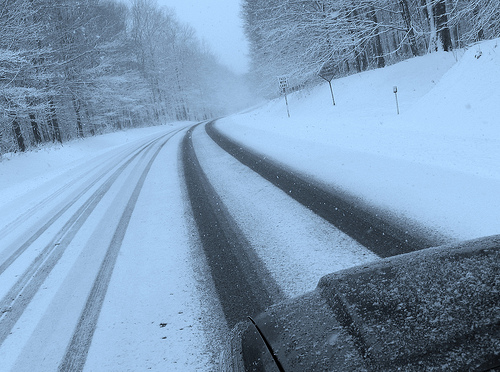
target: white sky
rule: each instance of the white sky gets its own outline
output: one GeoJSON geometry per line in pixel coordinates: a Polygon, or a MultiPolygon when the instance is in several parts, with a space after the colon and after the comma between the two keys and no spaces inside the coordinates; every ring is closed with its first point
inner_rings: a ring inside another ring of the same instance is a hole
{"type": "Polygon", "coordinates": [[[240,17],[240,0],[157,0],[160,6],[166,6],[175,10],[176,15],[180,21],[191,25],[197,32],[198,37],[206,41],[214,53],[219,57],[221,62],[229,67],[234,71],[238,73],[243,73],[247,71],[248,67],[248,57],[247,57],[248,45],[243,32],[242,21],[240,17]]]}

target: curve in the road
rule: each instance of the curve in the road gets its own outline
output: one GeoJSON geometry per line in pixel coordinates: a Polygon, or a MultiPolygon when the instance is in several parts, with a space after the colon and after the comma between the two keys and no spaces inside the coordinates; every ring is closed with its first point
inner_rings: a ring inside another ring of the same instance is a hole
{"type": "Polygon", "coordinates": [[[185,135],[182,145],[182,160],[187,191],[190,201],[194,219],[196,224],[214,283],[227,323],[231,327],[248,316],[258,314],[273,303],[282,299],[277,285],[242,233],[219,197],[202,169],[195,152],[192,139],[193,127],[185,135]]]}
{"type": "Polygon", "coordinates": [[[384,213],[363,204],[356,198],[344,192],[329,188],[310,178],[274,161],[242,144],[231,139],[215,127],[215,120],[205,125],[206,133],[223,149],[239,161],[256,172],[290,196],[323,218],[373,252],[381,257],[387,257],[418,250],[428,247],[443,244],[442,240],[402,227],[384,213]]]}

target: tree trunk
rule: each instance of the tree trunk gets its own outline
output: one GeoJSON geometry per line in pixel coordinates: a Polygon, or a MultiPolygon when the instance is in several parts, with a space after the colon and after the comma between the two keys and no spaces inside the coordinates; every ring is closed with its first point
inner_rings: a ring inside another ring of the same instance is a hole
{"type": "Polygon", "coordinates": [[[361,59],[359,54],[355,51],[354,67],[355,67],[357,73],[358,73],[362,72],[361,63],[362,65],[361,59]]]}
{"type": "MultiPolygon", "coordinates": [[[[385,60],[383,56],[383,49],[378,27],[377,25],[375,32],[375,38],[374,42],[375,44],[375,57],[377,64],[377,68],[381,68],[385,67],[385,60]]],[[[375,9],[372,5],[370,8],[371,19],[374,23],[374,24],[378,25],[378,20],[375,9]]]]}
{"type": "Polygon", "coordinates": [[[437,34],[436,27],[433,10],[433,7],[431,3],[432,0],[422,0],[422,6],[424,15],[427,19],[429,23],[429,40],[428,51],[430,52],[437,51],[439,48],[437,38],[437,34]]]}
{"type": "MultiPolygon", "coordinates": [[[[477,30],[476,40],[474,41],[481,41],[485,39],[484,30],[482,26],[477,30]]],[[[473,11],[474,19],[475,23],[476,23],[480,24],[479,15],[479,8],[480,7],[476,6],[473,11]]]]}
{"type": "Polygon", "coordinates": [[[50,118],[48,116],[45,121],[44,121],[41,126],[41,130],[42,138],[45,140],[43,141],[48,141],[53,139],[53,137],[49,130],[50,130],[50,126],[49,122],[50,118]]]}
{"type": "Polygon", "coordinates": [[[417,44],[414,30],[407,0],[399,0],[399,3],[403,20],[407,29],[407,36],[411,51],[413,56],[418,56],[420,53],[417,44]]]}
{"type": "Polygon", "coordinates": [[[12,125],[18,147],[18,148],[21,152],[25,152],[26,150],[24,139],[21,132],[20,126],[15,115],[12,115],[12,125]]]}
{"type": "Polygon", "coordinates": [[[424,13],[428,18],[430,30],[429,49],[431,52],[441,50],[448,51],[452,50],[451,34],[447,24],[448,19],[447,17],[445,0],[421,0],[425,4],[424,13]]]}
{"type": "Polygon", "coordinates": [[[85,136],[84,135],[81,116],[80,111],[80,105],[76,97],[74,95],[72,99],[73,103],[73,106],[75,111],[77,124],[78,136],[78,137],[82,138],[85,136]]]}
{"type": "Polygon", "coordinates": [[[448,17],[446,11],[446,5],[445,0],[439,0],[433,4],[433,14],[434,16],[437,35],[440,45],[444,51],[452,51],[452,43],[451,34],[448,25],[448,17]]]}
{"type": "Polygon", "coordinates": [[[54,136],[53,140],[57,140],[58,142],[62,143],[62,140],[61,133],[57,117],[55,105],[53,101],[53,100],[52,96],[49,101],[50,113],[50,117],[49,122],[54,136]]]}
{"type": "Polygon", "coordinates": [[[42,138],[40,130],[35,114],[31,113],[30,112],[29,116],[33,133],[34,139],[36,144],[38,145],[42,142],[42,138]]]}

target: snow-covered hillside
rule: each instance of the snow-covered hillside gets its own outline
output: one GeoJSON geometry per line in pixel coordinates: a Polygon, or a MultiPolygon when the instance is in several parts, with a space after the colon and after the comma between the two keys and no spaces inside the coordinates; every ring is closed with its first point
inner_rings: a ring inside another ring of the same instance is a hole
{"type": "Polygon", "coordinates": [[[500,129],[500,90],[500,55],[499,40],[492,40],[452,53],[437,53],[415,58],[386,68],[362,73],[333,81],[336,105],[332,105],[330,90],[326,83],[309,91],[295,93],[289,96],[291,118],[287,117],[284,99],[277,99],[249,112],[227,118],[219,122],[221,129],[240,141],[251,144],[262,152],[330,184],[335,185],[363,198],[370,203],[395,212],[398,216],[416,221],[454,241],[500,233],[500,129]],[[399,116],[397,112],[394,86],[398,86],[399,116]]]}

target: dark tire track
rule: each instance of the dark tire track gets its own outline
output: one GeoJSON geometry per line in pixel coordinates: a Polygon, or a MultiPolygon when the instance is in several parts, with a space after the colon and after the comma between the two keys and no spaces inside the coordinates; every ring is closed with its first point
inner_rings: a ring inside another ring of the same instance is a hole
{"type": "Polygon", "coordinates": [[[361,202],[355,197],[322,184],[258,153],[243,145],[232,140],[219,131],[215,126],[215,120],[205,126],[207,134],[223,149],[239,161],[244,164],[303,205],[370,250],[381,257],[388,257],[443,244],[444,240],[402,226],[392,217],[361,202]]]}
{"type": "MultiPolygon", "coordinates": [[[[77,178],[75,178],[62,186],[35,205],[21,214],[21,215],[0,229],[0,236],[3,236],[12,230],[26,219],[37,210],[43,207],[50,202],[84,178],[92,174],[97,169],[101,167],[101,164],[90,169],[77,178]]],[[[114,156],[110,162],[113,166],[104,168],[99,174],[90,184],[82,188],[81,192],[79,192],[77,197],[73,198],[73,201],[77,201],[79,197],[83,195],[116,166],[116,159],[121,158],[126,158],[138,150],[136,149],[132,151],[127,150],[122,151],[114,156]]],[[[50,220],[49,216],[53,216],[60,213],[53,210],[46,215],[42,220],[50,220]]],[[[149,140],[141,147],[144,147],[156,140],[149,140]]],[[[0,274],[5,270],[2,270],[3,266],[0,266],[0,274]]],[[[75,203],[69,202],[69,205],[64,205],[68,207],[75,203]]],[[[36,238],[36,232],[31,239],[36,238]]],[[[41,229],[38,233],[45,231],[41,229]]],[[[48,226],[45,223],[44,226],[48,226]]]]}
{"type": "Polygon", "coordinates": [[[203,171],[197,158],[192,141],[193,126],[186,134],[182,143],[182,162],[187,190],[194,218],[215,286],[227,323],[231,327],[248,316],[258,314],[273,303],[282,299],[277,285],[232,218],[203,171]]]}

